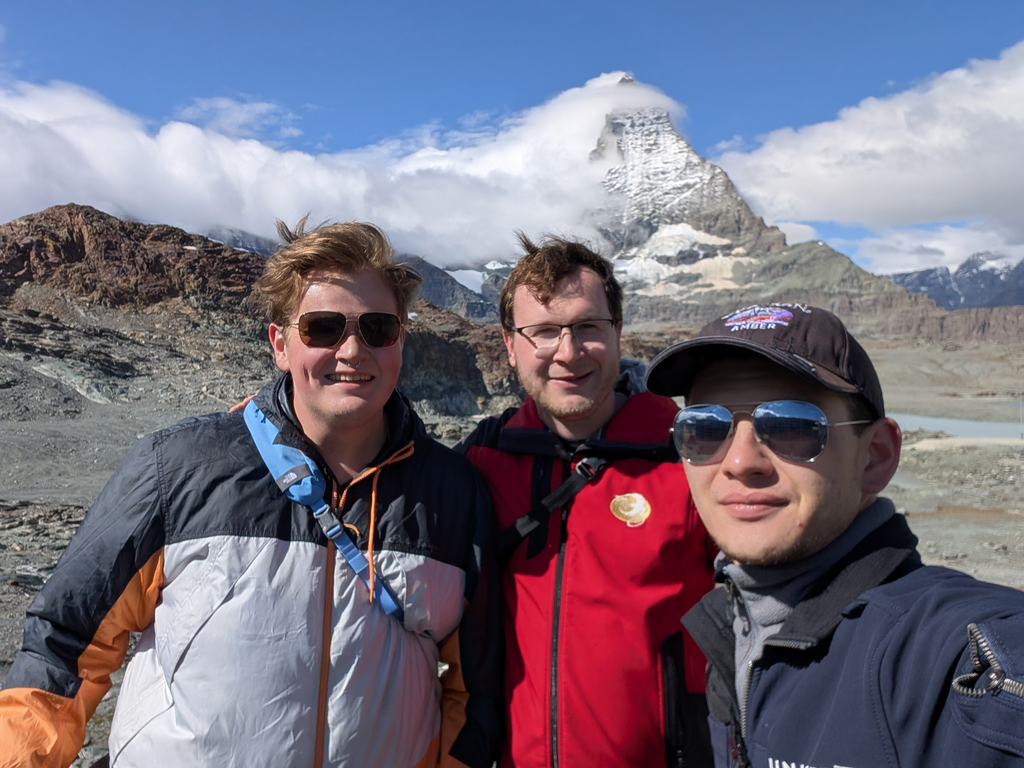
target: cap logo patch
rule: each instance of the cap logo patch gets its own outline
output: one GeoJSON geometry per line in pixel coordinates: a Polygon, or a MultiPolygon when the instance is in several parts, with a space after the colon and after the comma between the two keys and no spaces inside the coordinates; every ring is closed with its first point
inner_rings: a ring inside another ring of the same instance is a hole
{"type": "Polygon", "coordinates": [[[726,316],[725,324],[731,331],[762,330],[773,330],[780,326],[787,326],[794,316],[790,310],[780,306],[773,305],[771,306],[754,306],[743,309],[726,316]]]}
{"type": "Polygon", "coordinates": [[[624,522],[630,527],[638,527],[644,523],[651,513],[651,505],[642,494],[636,492],[617,495],[613,498],[610,504],[610,510],[616,518],[624,522]]]}

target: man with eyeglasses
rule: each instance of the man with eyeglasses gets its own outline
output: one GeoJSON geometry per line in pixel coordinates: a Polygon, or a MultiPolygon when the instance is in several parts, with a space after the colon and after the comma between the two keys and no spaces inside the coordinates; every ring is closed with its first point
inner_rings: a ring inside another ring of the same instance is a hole
{"type": "Polygon", "coordinates": [[[682,614],[711,587],[712,548],[687,491],[685,475],[670,443],[669,426],[678,408],[672,400],[643,391],[641,365],[620,359],[622,292],[609,262],[579,242],[550,237],[537,245],[521,235],[524,253],[501,290],[500,316],[507,355],[528,396],[522,406],[483,421],[460,447],[485,477],[494,497],[502,575],[507,735],[501,766],[711,766],[704,687],[704,658],[678,623],[682,614]]]}
{"type": "Polygon", "coordinates": [[[717,768],[768,766],[900,766],[907,768],[1024,766],[1024,594],[944,568],[923,566],[906,519],[880,493],[896,473],[901,445],[900,427],[885,415],[882,390],[869,357],[834,314],[802,304],[774,304],[740,309],[709,324],[694,338],[667,349],[653,360],[646,381],[651,391],[686,398],[687,406],[674,420],[673,433],[699,513],[722,552],[716,560],[716,580],[722,584],[685,615],[684,624],[708,657],[708,695],[717,768]]]}
{"type": "Polygon", "coordinates": [[[421,279],[410,267],[395,262],[385,235],[370,224],[333,224],[305,231],[305,218],[293,232],[278,224],[285,245],[270,258],[256,288],[269,319],[269,338],[280,373],[240,412],[187,419],[136,443],[90,510],[54,572],[28,610],[24,644],[0,692],[0,766],[69,766],[82,746],[86,726],[126,654],[130,632],[142,632],[128,668],[110,729],[111,766],[492,766],[501,736],[498,590],[490,551],[492,516],[488,490],[467,460],[430,438],[406,399],[394,389],[401,369],[407,307],[421,279]],[[449,665],[442,682],[438,678],[439,661],[449,665]]]}

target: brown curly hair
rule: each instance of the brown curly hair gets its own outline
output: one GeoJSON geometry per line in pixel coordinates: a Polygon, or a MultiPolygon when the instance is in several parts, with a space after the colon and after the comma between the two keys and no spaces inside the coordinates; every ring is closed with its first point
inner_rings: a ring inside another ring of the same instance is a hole
{"type": "Polygon", "coordinates": [[[546,305],[552,299],[558,282],[574,274],[581,268],[591,269],[599,276],[603,284],[612,320],[618,326],[622,321],[622,288],[614,276],[612,262],[593,251],[584,243],[550,235],[544,236],[540,244],[535,244],[522,232],[516,232],[517,236],[524,253],[511,272],[502,289],[499,306],[500,320],[503,328],[510,331],[514,329],[513,313],[515,292],[520,285],[524,285],[537,300],[546,305]]]}

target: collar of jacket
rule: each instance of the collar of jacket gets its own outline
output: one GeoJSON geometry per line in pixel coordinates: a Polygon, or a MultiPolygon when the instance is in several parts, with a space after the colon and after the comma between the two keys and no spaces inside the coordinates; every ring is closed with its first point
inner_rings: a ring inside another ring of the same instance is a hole
{"type": "MultiPolygon", "coordinates": [[[[902,515],[897,514],[870,533],[820,578],[793,611],[778,633],[766,641],[765,645],[804,651],[812,649],[831,636],[844,617],[853,615],[865,605],[864,592],[922,566],[916,547],[918,541],[902,515]]],[[[683,624],[711,662],[728,680],[735,680],[734,657],[735,638],[732,627],[732,613],[728,589],[720,588],[711,591],[683,617],[683,624]]]]}
{"type": "MultiPolygon", "coordinates": [[[[304,434],[292,408],[292,381],[289,373],[281,373],[265,385],[255,398],[257,405],[280,430],[278,440],[298,449],[312,458],[323,468],[326,464],[313,444],[304,434]]],[[[377,466],[408,444],[412,440],[419,440],[427,435],[425,427],[407,399],[396,389],[385,404],[384,413],[388,429],[388,435],[382,448],[368,466],[377,466]]]]}

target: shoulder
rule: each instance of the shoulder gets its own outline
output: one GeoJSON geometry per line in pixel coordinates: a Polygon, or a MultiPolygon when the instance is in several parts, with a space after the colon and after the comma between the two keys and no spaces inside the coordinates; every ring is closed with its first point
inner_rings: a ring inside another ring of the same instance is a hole
{"type": "Polygon", "coordinates": [[[463,455],[469,454],[471,448],[477,447],[484,448],[497,448],[501,432],[511,419],[520,411],[522,407],[510,407],[500,414],[486,417],[476,426],[472,432],[455,446],[454,450],[463,455]]]}
{"type": "Polygon", "coordinates": [[[958,756],[957,761],[942,764],[986,765],[993,747],[1024,759],[1024,734],[1019,725],[1024,715],[1024,593],[1011,588],[977,580],[965,573],[928,565],[864,594],[864,617],[875,614],[867,629],[879,631],[885,639],[870,655],[876,659],[880,690],[889,722],[900,722],[912,729],[916,723],[922,745],[935,741],[936,749],[948,756],[958,756]]]}
{"type": "Polygon", "coordinates": [[[881,609],[895,616],[910,615],[917,621],[928,622],[957,621],[973,615],[979,618],[994,613],[1024,613],[1024,592],[1004,586],[979,580],[963,572],[937,566],[923,566],[893,581],[879,586],[865,593],[858,602],[881,609]]]}
{"type": "Polygon", "coordinates": [[[455,482],[460,482],[472,484],[479,481],[479,474],[463,451],[459,450],[458,446],[450,448],[430,436],[423,435],[416,439],[414,457],[418,457],[418,461],[424,469],[431,473],[439,484],[445,485],[455,482]]]}

